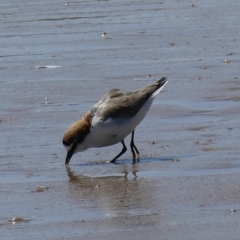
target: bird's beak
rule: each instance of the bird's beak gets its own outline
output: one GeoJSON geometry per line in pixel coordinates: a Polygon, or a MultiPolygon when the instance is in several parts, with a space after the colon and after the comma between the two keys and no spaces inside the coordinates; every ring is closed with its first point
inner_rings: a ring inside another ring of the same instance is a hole
{"type": "Polygon", "coordinates": [[[74,154],[75,150],[77,146],[77,142],[76,142],[72,145],[73,146],[69,148],[66,156],[65,165],[68,165],[71,159],[74,154]]]}
{"type": "Polygon", "coordinates": [[[65,165],[68,165],[70,161],[73,154],[73,152],[72,151],[68,151],[66,156],[65,165]]]}

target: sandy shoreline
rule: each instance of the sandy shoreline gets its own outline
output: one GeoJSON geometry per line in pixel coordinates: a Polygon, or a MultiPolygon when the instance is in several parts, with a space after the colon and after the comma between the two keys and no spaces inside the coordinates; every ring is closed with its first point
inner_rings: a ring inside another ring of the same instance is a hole
{"type": "Polygon", "coordinates": [[[51,1],[32,2],[21,1],[17,4],[3,0],[1,43],[4,47],[0,59],[0,100],[1,104],[0,125],[2,143],[0,150],[1,168],[0,220],[1,238],[6,239],[130,239],[232,239],[239,239],[240,205],[239,177],[240,173],[239,148],[240,109],[239,100],[240,80],[239,71],[239,3],[235,0],[226,3],[212,2],[202,0],[191,5],[188,1],[176,1],[156,3],[140,2],[83,1],[77,2],[51,1]],[[120,88],[124,91],[137,89],[164,76],[168,77],[169,83],[157,98],[146,118],[136,131],[136,142],[141,154],[140,163],[131,164],[129,150],[116,165],[103,164],[103,160],[109,160],[122,146],[116,145],[108,148],[94,149],[75,155],[71,161],[70,168],[65,168],[64,163],[66,153],[61,142],[62,134],[69,125],[80,117],[110,88],[120,88]],[[46,65],[62,67],[52,69],[35,67],[46,65]],[[105,37],[100,36],[102,31],[108,32],[105,37]]]}

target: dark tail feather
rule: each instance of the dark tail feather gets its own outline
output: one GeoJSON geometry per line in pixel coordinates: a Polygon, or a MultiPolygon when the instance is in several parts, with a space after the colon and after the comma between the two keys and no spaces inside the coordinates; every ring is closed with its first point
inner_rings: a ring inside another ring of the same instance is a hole
{"type": "Polygon", "coordinates": [[[161,87],[167,82],[167,78],[165,77],[162,78],[156,82],[158,85],[157,89],[161,87]]]}
{"type": "Polygon", "coordinates": [[[155,90],[152,94],[152,97],[154,97],[163,89],[167,82],[168,82],[166,77],[164,77],[159,80],[154,84],[155,88],[155,90]]]}

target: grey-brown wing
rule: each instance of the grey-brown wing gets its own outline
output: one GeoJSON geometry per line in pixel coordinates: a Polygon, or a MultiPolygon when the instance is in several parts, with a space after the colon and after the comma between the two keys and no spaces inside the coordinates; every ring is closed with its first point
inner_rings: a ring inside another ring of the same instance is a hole
{"type": "Polygon", "coordinates": [[[119,92],[119,89],[113,89],[108,92],[104,95],[102,99],[95,108],[93,107],[91,111],[93,116],[97,116],[99,118],[103,121],[107,120],[109,118],[130,118],[134,116],[154,92],[163,86],[164,86],[167,81],[165,77],[156,82],[148,85],[137,90],[133,92],[127,92],[123,93],[119,92]]]}
{"type": "Polygon", "coordinates": [[[100,118],[103,122],[109,118],[130,118],[134,116],[140,109],[149,98],[156,89],[156,88],[157,87],[152,85],[147,88],[143,88],[136,91],[135,92],[117,93],[106,99],[103,103],[99,105],[97,110],[96,112],[96,116],[100,118]]]}

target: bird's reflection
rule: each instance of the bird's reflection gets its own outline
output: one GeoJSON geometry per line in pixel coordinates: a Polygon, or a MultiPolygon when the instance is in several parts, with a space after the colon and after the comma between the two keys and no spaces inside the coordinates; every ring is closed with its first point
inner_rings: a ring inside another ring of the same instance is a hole
{"type": "Polygon", "coordinates": [[[138,169],[138,165],[134,164],[132,164],[131,166],[130,164],[130,169],[129,171],[129,166],[125,165],[122,165],[122,167],[120,171],[120,175],[116,174],[118,175],[107,176],[101,175],[103,176],[90,177],[86,175],[80,174],[78,175],[73,172],[69,165],[66,165],[66,169],[68,177],[69,177],[69,181],[72,182],[82,180],[88,178],[92,180],[95,179],[102,179],[111,177],[114,178],[127,178],[132,174],[135,178],[139,177],[137,175],[138,169]]]}
{"type": "Polygon", "coordinates": [[[108,180],[112,180],[110,182],[113,184],[115,184],[117,179],[126,179],[130,178],[131,179],[135,179],[137,178],[138,166],[134,164],[130,166],[131,169],[129,170],[129,166],[123,165],[121,169],[119,174],[96,176],[91,176],[80,174],[75,174],[71,169],[69,165],[66,166],[67,176],[68,174],[69,180],[70,182],[75,184],[77,188],[87,188],[93,186],[98,183],[104,183],[108,180]],[[132,173],[132,177],[130,176],[132,173]]]}
{"type": "Polygon", "coordinates": [[[131,165],[119,165],[120,169],[118,167],[118,174],[110,175],[104,175],[95,177],[93,176],[88,176],[81,174],[75,174],[68,165],[66,169],[69,179],[69,193],[71,196],[72,201],[76,202],[86,204],[91,208],[110,210],[113,210],[118,212],[127,211],[130,209],[143,208],[147,206],[149,195],[149,187],[146,186],[146,180],[137,178],[137,174],[139,166],[136,163],[131,165]]]}

